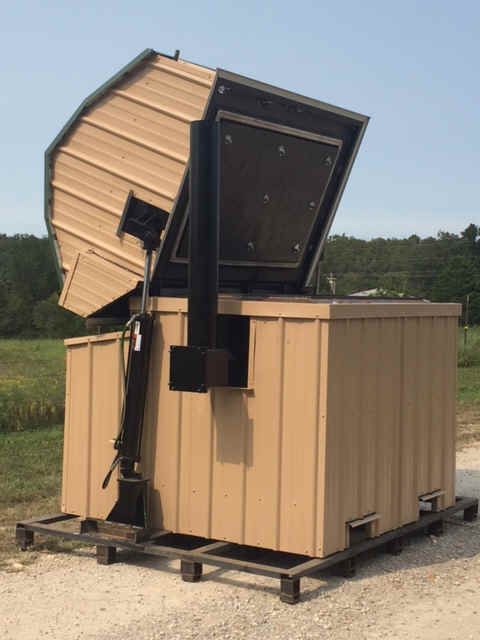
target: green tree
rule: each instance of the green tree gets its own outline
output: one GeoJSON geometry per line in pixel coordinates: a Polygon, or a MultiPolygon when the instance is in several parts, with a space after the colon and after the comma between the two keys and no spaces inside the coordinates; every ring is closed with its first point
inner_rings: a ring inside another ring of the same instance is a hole
{"type": "Polygon", "coordinates": [[[63,338],[78,335],[85,333],[85,328],[84,321],[79,317],[62,308],[58,304],[58,294],[52,293],[48,298],[37,303],[33,310],[33,325],[43,337],[56,338],[63,338]]]}

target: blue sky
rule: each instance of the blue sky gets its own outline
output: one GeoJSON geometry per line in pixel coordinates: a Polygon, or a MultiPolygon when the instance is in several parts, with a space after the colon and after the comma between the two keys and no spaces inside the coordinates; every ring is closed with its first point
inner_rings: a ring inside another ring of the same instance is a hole
{"type": "Polygon", "coordinates": [[[359,237],[425,235],[435,234],[439,229],[458,232],[470,222],[480,223],[479,189],[480,153],[480,2],[470,1],[432,1],[335,2],[207,1],[80,2],[3,2],[0,14],[0,139],[3,152],[0,176],[0,233],[45,233],[43,221],[43,151],[84,97],[147,46],[168,53],[181,48],[182,57],[212,67],[221,67],[372,116],[332,231],[359,237]]]}

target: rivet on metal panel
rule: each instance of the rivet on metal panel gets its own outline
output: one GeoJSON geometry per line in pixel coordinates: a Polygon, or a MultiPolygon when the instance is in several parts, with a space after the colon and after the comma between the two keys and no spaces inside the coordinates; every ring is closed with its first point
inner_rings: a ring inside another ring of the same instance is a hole
{"type": "Polygon", "coordinates": [[[280,145],[278,148],[279,153],[280,157],[284,157],[286,154],[286,149],[284,145],[280,145]]]}
{"type": "Polygon", "coordinates": [[[314,210],[316,206],[316,202],[314,201],[310,201],[308,206],[310,210],[314,210]]]}
{"type": "Polygon", "coordinates": [[[324,164],[327,166],[331,166],[333,162],[333,161],[330,155],[326,156],[324,160],[324,164]]]}
{"type": "Polygon", "coordinates": [[[255,246],[253,242],[251,241],[250,240],[247,244],[247,250],[250,252],[254,252],[255,250],[255,246]]]}
{"type": "Polygon", "coordinates": [[[220,95],[224,95],[226,91],[226,89],[225,85],[220,85],[217,90],[220,95]]]}
{"type": "Polygon", "coordinates": [[[268,194],[264,194],[263,198],[263,202],[264,204],[268,204],[270,201],[270,196],[268,194]]]}
{"type": "Polygon", "coordinates": [[[301,248],[301,245],[298,243],[297,243],[293,245],[292,250],[295,253],[299,253],[301,248]]]}
{"type": "Polygon", "coordinates": [[[233,140],[231,135],[230,134],[226,134],[225,137],[225,143],[228,144],[232,144],[233,140]]]}

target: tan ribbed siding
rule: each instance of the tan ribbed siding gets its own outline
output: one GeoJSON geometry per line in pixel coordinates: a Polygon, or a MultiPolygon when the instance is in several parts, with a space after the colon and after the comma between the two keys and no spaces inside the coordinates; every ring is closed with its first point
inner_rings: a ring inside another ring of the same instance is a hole
{"type": "Polygon", "coordinates": [[[342,541],[345,523],[373,512],[379,514],[375,531],[379,534],[415,520],[418,514],[418,497],[437,490],[446,492],[439,502],[442,508],[454,503],[454,476],[456,336],[457,318],[432,316],[417,318],[394,318],[339,320],[331,324],[329,346],[328,408],[325,479],[325,516],[329,522],[324,552],[330,553],[344,548],[342,541]]]}
{"type": "Polygon", "coordinates": [[[59,301],[60,305],[85,318],[98,310],[107,306],[119,298],[135,289],[139,280],[139,276],[105,259],[91,251],[77,254],[72,268],[67,277],[59,301]]]}
{"type": "Polygon", "coordinates": [[[92,337],[67,340],[66,412],[63,460],[62,511],[69,513],[88,513],[93,517],[107,517],[117,493],[115,477],[111,481],[107,489],[103,490],[101,485],[112,459],[112,440],[118,435],[123,387],[121,361],[122,350],[119,332],[92,337]]]}
{"type": "MultiPolygon", "coordinates": [[[[202,117],[214,77],[214,72],[197,65],[158,56],[143,62],[125,79],[116,84],[97,102],[80,116],[53,154],[51,173],[51,222],[58,245],[62,269],[66,275],[73,267],[77,254],[91,249],[113,263],[139,276],[143,274],[143,254],[137,242],[131,238],[118,238],[116,230],[130,189],[136,196],[169,212],[178,193],[189,156],[189,126],[191,121],[202,117]]],[[[108,275],[99,275],[100,280],[108,280],[108,275]]]]}
{"type": "MultiPolygon", "coordinates": [[[[155,298],[151,303],[156,317],[145,425],[143,468],[151,483],[152,525],[179,532],[315,556],[326,556],[347,546],[347,523],[374,514],[374,536],[418,519],[419,496],[441,490],[440,509],[454,502],[456,336],[458,305],[349,303],[335,305],[287,302],[220,299],[219,312],[250,315],[249,381],[246,389],[215,389],[206,394],[175,393],[168,389],[170,345],[186,343],[187,300],[155,298]]],[[[99,487],[100,469],[108,469],[114,449],[104,444],[108,429],[88,425],[117,423],[119,404],[102,400],[111,383],[117,386],[118,348],[113,337],[102,343],[81,338],[69,341],[69,363],[64,494],[64,509],[83,515],[106,516],[111,505],[99,487]],[[68,456],[72,449],[78,453],[73,459],[68,456]]]]}

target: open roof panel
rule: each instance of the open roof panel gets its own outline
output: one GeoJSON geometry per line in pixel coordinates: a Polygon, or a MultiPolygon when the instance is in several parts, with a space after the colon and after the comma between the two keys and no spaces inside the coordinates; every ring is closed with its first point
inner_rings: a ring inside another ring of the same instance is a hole
{"type": "MultiPolygon", "coordinates": [[[[223,70],[218,69],[204,117],[209,121],[220,120],[222,133],[220,151],[220,287],[302,291],[310,280],[326,239],[367,123],[367,117],[275,88],[223,70]]],[[[165,286],[184,286],[186,282],[188,257],[188,175],[184,180],[158,257],[155,278],[165,286]]]]}
{"type": "MultiPolygon", "coordinates": [[[[135,240],[115,233],[129,194],[170,214],[155,264],[153,285],[155,292],[187,286],[188,250],[188,170],[190,122],[197,119],[220,120],[223,140],[220,150],[221,170],[220,243],[220,289],[303,291],[311,276],[323,247],[367,123],[367,117],[220,70],[216,71],[148,49],[83,102],[46,152],[45,210],[47,226],[54,245],[60,278],[64,281],[78,262],[78,255],[89,251],[141,279],[143,266],[142,252],[135,240]]],[[[81,290],[89,310],[95,307],[93,292],[81,290]]],[[[108,272],[99,275],[97,287],[108,286],[108,272]]],[[[128,277],[123,295],[130,291],[132,278],[128,277]]]]}

